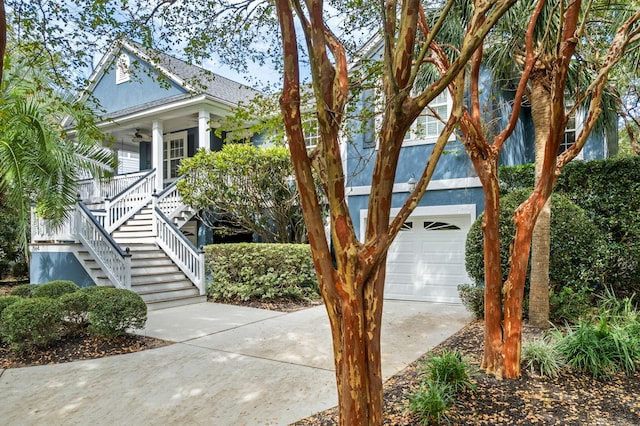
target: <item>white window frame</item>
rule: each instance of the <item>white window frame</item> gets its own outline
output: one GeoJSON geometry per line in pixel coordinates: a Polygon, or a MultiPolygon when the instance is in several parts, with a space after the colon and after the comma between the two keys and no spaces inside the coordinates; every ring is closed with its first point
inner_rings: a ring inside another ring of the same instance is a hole
{"type": "MultiPolygon", "coordinates": [[[[563,139],[560,144],[558,155],[559,155],[568,149],[575,141],[582,129],[583,115],[579,108],[570,115],[566,125],[564,134],[563,135],[563,139]],[[574,136],[571,138],[571,133],[574,136]]],[[[584,156],[583,149],[581,149],[577,156],[573,159],[578,160],[583,160],[584,156]]],[[[572,103],[565,106],[565,113],[569,113],[574,104],[572,103]]]]}
{"type": "MultiPolygon", "coordinates": [[[[444,90],[425,108],[406,133],[402,146],[405,147],[423,145],[435,144],[450,115],[452,110],[453,102],[448,90],[444,90]],[[433,123],[437,123],[438,132],[433,135],[425,134],[428,126],[433,123]],[[442,106],[446,107],[446,114],[437,118],[432,110],[442,106]],[[426,124],[421,124],[420,120],[424,120],[426,124]]],[[[375,150],[379,149],[379,141],[377,136],[380,130],[381,125],[382,99],[376,94],[376,102],[375,109],[376,113],[375,122],[375,133],[376,141],[375,150]]],[[[447,141],[455,141],[455,134],[452,132],[447,141]]]]}
{"type": "Polygon", "coordinates": [[[127,53],[123,53],[119,55],[119,56],[116,62],[116,74],[115,72],[116,85],[126,82],[130,81],[130,57],[127,53]]]}
{"type": "MultiPolygon", "coordinates": [[[[442,132],[452,110],[452,99],[448,90],[444,90],[428,105],[414,122],[405,136],[403,146],[409,146],[429,144],[434,144],[442,132]],[[447,108],[445,114],[438,117],[434,113],[435,109],[443,107],[447,108]],[[431,134],[427,131],[431,125],[436,125],[437,129],[435,133],[431,134]]],[[[449,140],[454,140],[456,136],[452,133],[449,140]]]]}
{"type": "Polygon", "coordinates": [[[187,131],[182,131],[180,132],[170,133],[163,135],[163,174],[165,182],[175,181],[178,177],[177,171],[180,161],[188,156],[188,136],[187,131]],[[172,148],[170,143],[175,142],[182,140],[182,148],[180,151],[180,147],[172,148]],[[175,173],[172,173],[172,161],[177,161],[175,171],[175,173]]]}
{"type": "Polygon", "coordinates": [[[319,134],[319,127],[317,118],[314,113],[314,116],[304,119],[302,124],[304,131],[304,137],[305,145],[307,149],[312,149],[316,147],[318,143],[320,135],[319,134]]]}

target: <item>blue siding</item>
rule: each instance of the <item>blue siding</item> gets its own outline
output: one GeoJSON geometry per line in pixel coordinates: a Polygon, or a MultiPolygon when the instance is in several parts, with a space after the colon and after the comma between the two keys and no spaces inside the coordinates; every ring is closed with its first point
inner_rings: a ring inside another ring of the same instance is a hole
{"type": "Polygon", "coordinates": [[[77,260],[73,253],[69,252],[33,252],[31,255],[30,270],[30,279],[31,283],[40,284],[55,280],[63,279],[72,281],[81,287],[92,286],[96,285],[77,260]]]}
{"type": "MultiPolygon", "coordinates": [[[[463,189],[437,190],[426,192],[418,205],[419,207],[430,206],[440,206],[470,204],[476,204],[476,216],[484,211],[484,200],[481,188],[465,188],[463,189]]],[[[368,207],[369,195],[349,196],[349,210],[353,220],[355,230],[358,237],[361,235],[360,212],[368,207]]],[[[398,208],[402,206],[406,199],[408,193],[394,193],[392,200],[392,208],[398,208]]]]}
{"type": "MultiPolygon", "coordinates": [[[[457,141],[453,141],[448,144],[437,165],[434,173],[433,180],[466,178],[475,175],[472,163],[461,143],[457,141]]],[[[401,151],[397,169],[395,183],[406,183],[412,175],[416,179],[420,176],[433,150],[434,144],[427,144],[404,147],[401,151]]],[[[377,150],[372,148],[356,150],[350,145],[347,161],[347,186],[366,186],[370,185],[377,150]]]]}
{"type": "Polygon", "coordinates": [[[109,113],[145,104],[178,95],[187,93],[187,91],[172,81],[165,78],[161,84],[151,76],[157,76],[158,72],[148,64],[131,55],[131,62],[132,73],[130,81],[116,84],[115,71],[115,63],[111,64],[97,83],[92,95],[98,100],[100,107],[109,113]]]}

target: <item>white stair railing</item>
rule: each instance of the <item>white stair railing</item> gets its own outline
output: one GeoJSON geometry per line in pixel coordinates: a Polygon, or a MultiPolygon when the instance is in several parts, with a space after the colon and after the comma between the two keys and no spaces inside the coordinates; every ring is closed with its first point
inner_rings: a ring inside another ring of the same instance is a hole
{"type": "MultiPolygon", "coordinates": [[[[99,223],[84,203],[79,202],[77,206],[74,218],[74,228],[76,237],[89,252],[91,256],[115,287],[127,289],[131,289],[131,256],[127,251],[123,251],[104,228],[99,223]]],[[[93,276],[91,277],[97,285],[97,277],[93,276]]]]}
{"type": "Polygon", "coordinates": [[[174,182],[157,195],[155,203],[158,208],[168,219],[172,220],[177,216],[184,212],[188,211],[192,217],[195,212],[182,201],[182,196],[180,195],[176,184],[181,178],[174,182]]]}
{"type": "Polygon", "coordinates": [[[139,210],[148,204],[151,200],[156,178],[155,169],[138,178],[135,183],[124,190],[111,199],[107,198],[105,201],[105,207],[106,215],[104,221],[104,227],[110,233],[126,222],[130,218],[139,210]]]}
{"type": "Polygon", "coordinates": [[[171,221],[158,207],[154,207],[154,230],[156,234],[156,243],[170,256],[173,261],[197,287],[201,295],[205,295],[205,278],[204,253],[196,248],[175,226],[171,221]]]}
{"type": "Polygon", "coordinates": [[[115,196],[115,195],[120,193],[138,181],[138,180],[151,172],[148,170],[131,173],[116,175],[111,178],[107,178],[98,180],[91,178],[83,179],[78,181],[78,190],[81,200],[85,201],[96,199],[102,199],[115,196]]]}

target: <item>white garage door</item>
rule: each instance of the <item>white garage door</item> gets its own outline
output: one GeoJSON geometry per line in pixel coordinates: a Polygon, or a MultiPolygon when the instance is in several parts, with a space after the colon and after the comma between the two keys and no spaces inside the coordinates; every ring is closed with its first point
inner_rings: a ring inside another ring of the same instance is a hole
{"type": "Polygon", "coordinates": [[[460,303],[457,285],[470,282],[466,273],[464,256],[466,236],[470,226],[470,218],[467,214],[466,215],[421,216],[409,218],[391,246],[388,253],[385,292],[385,298],[392,299],[460,303]]]}

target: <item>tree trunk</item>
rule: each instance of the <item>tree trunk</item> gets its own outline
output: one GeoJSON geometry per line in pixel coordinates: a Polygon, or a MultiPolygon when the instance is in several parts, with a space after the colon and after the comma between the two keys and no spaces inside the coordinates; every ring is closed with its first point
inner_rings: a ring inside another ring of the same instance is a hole
{"type": "MultiPolygon", "coordinates": [[[[530,285],[529,302],[529,321],[534,326],[545,329],[549,327],[549,272],[551,199],[549,198],[540,212],[532,236],[530,285]]],[[[531,102],[532,110],[532,115],[535,131],[535,185],[539,181],[542,171],[545,148],[550,131],[551,95],[548,83],[547,70],[544,68],[539,70],[531,76],[532,90],[531,102]]]]}
{"type": "Polygon", "coordinates": [[[551,215],[551,198],[549,198],[540,212],[533,231],[532,241],[531,260],[530,290],[529,297],[529,321],[531,325],[543,329],[549,328],[549,316],[550,312],[549,305],[549,278],[551,215]]]}
{"type": "Polygon", "coordinates": [[[482,362],[482,368],[499,378],[503,377],[504,369],[504,359],[502,353],[503,336],[502,325],[502,271],[501,267],[499,219],[500,213],[499,194],[497,172],[497,162],[492,159],[484,160],[485,165],[478,168],[484,172],[478,173],[482,182],[485,202],[485,208],[482,226],[484,238],[485,290],[484,296],[485,336],[484,350],[482,362]]]}
{"type": "Polygon", "coordinates": [[[357,285],[347,287],[363,288],[363,292],[341,296],[335,310],[327,309],[332,327],[334,359],[338,394],[338,401],[340,425],[348,426],[355,425],[381,425],[383,394],[380,354],[380,335],[383,298],[367,291],[367,289],[377,287],[384,278],[383,267],[380,272],[373,275],[372,279],[362,285],[357,285]]]}

